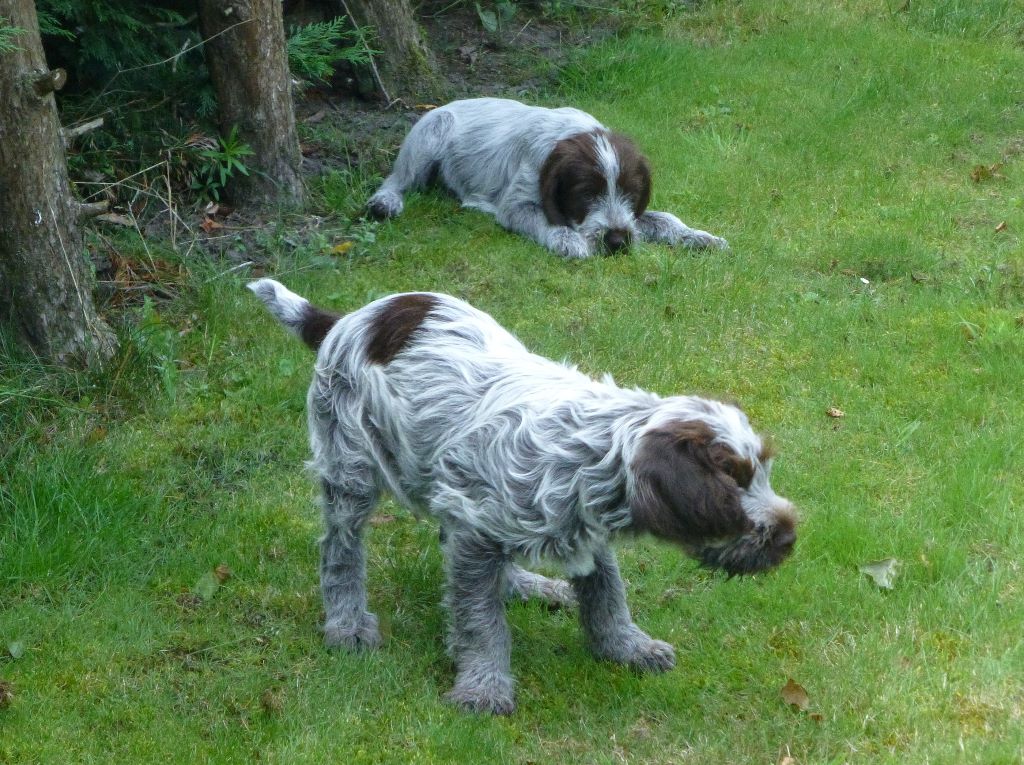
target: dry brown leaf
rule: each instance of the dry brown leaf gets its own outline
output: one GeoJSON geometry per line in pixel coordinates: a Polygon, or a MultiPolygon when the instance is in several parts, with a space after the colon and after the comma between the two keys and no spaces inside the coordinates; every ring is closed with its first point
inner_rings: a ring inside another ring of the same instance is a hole
{"type": "Polygon", "coordinates": [[[215,230],[223,228],[224,225],[208,217],[199,225],[201,229],[208,234],[212,233],[215,230]]]}
{"type": "Polygon", "coordinates": [[[229,567],[225,564],[219,564],[214,570],[214,576],[220,583],[224,583],[232,577],[233,573],[229,567]]]}
{"type": "Polygon", "coordinates": [[[979,183],[986,180],[1002,177],[999,171],[1002,167],[1002,163],[998,162],[988,166],[981,164],[975,166],[971,172],[971,177],[974,182],[979,183]]]}
{"type": "Polygon", "coordinates": [[[828,417],[837,419],[845,417],[845,412],[837,407],[833,406],[829,406],[825,412],[828,417]]]}
{"type": "Polygon", "coordinates": [[[12,702],[14,698],[13,686],[8,682],[0,679],[0,709],[3,709],[9,706],[12,702]]]}
{"type": "Polygon", "coordinates": [[[999,233],[1006,230],[1008,226],[1005,220],[997,225],[994,230],[997,233],[999,233]]]}
{"type": "Polygon", "coordinates": [[[780,691],[784,701],[791,706],[795,707],[801,711],[807,711],[810,705],[809,696],[805,688],[801,685],[797,683],[790,677],[780,691]]]}

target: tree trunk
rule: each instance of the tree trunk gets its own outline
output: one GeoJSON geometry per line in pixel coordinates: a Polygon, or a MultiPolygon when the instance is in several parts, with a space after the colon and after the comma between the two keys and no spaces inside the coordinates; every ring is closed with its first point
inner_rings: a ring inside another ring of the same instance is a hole
{"type": "Polygon", "coordinates": [[[199,0],[200,29],[205,40],[205,58],[218,99],[221,133],[226,136],[237,126],[239,138],[252,148],[254,155],[242,159],[249,170],[248,176],[236,172],[231,179],[228,192],[233,201],[254,204],[300,204],[305,194],[300,172],[301,158],[295,122],[280,0],[199,0]]]}
{"type": "Polygon", "coordinates": [[[426,44],[413,15],[409,0],[337,0],[341,11],[359,26],[368,26],[374,30],[375,38],[368,41],[372,47],[382,52],[375,58],[379,78],[378,87],[383,89],[382,95],[388,102],[401,99],[411,103],[429,101],[444,96],[446,89],[433,53],[426,44]]]}
{"type": "Polygon", "coordinates": [[[0,320],[12,322],[19,336],[44,360],[61,364],[98,366],[116,351],[116,340],[108,325],[96,314],[92,296],[94,274],[87,258],[78,219],[86,212],[70,192],[63,141],[53,92],[64,84],[63,70],[48,71],[43,55],[34,0],[0,0],[0,16],[25,31],[12,40],[19,50],[0,54],[0,320]]]}

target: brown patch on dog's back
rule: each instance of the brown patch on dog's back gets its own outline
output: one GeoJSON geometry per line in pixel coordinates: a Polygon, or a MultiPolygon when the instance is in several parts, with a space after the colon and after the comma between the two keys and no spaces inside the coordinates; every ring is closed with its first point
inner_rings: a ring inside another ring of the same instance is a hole
{"type": "Polygon", "coordinates": [[[431,295],[419,293],[396,296],[385,303],[370,324],[366,353],[370,362],[383,365],[389,363],[408,343],[412,335],[421,325],[429,313],[437,305],[437,299],[431,295]]]}
{"type": "Polygon", "coordinates": [[[329,331],[340,318],[340,314],[324,310],[311,305],[307,305],[299,329],[300,339],[314,351],[318,350],[324,338],[329,331]]]}

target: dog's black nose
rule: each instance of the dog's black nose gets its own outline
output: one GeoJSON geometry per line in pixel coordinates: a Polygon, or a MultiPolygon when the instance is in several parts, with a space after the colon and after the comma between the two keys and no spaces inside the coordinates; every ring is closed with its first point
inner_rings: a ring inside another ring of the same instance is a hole
{"type": "Polygon", "coordinates": [[[627,248],[630,242],[629,232],[623,230],[613,229],[606,232],[604,236],[604,242],[606,249],[610,252],[615,252],[627,248]]]}
{"type": "Polygon", "coordinates": [[[796,541],[797,536],[795,530],[792,525],[786,524],[780,524],[773,536],[773,542],[776,548],[787,551],[792,549],[796,541]]]}

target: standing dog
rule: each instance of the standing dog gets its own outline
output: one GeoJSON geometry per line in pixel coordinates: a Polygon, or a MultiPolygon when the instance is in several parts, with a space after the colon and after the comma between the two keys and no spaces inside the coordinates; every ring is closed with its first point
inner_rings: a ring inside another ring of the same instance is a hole
{"type": "Polygon", "coordinates": [[[590,115],[573,108],[550,109],[530,106],[506,99],[482,98],[456,101],[427,113],[412,129],[401,146],[393,171],[366,205],[372,217],[391,218],[402,212],[404,193],[439,180],[467,206],[492,214],[503,227],[529,237],[565,258],[586,258],[602,248],[614,252],[628,247],[633,238],[695,248],[727,247],[726,241],[707,232],[689,228],[671,213],[647,211],[652,188],[648,161],[627,138],[609,131],[590,115]]]}
{"type": "Polygon", "coordinates": [[[427,511],[440,521],[447,572],[446,602],[450,617],[449,647],[458,671],[448,699],[468,710],[508,713],[514,709],[509,630],[503,613],[506,595],[538,595],[563,603],[571,598],[568,584],[527,572],[512,561],[550,559],[561,563],[569,575],[588,644],[595,655],[651,672],[674,667],[674,648],[650,637],[633,623],[609,538],[621,531],[646,532],[675,543],[704,565],[740,575],[775,567],[791,552],[795,541],[795,511],[770,487],[771,454],[738,407],[693,396],[667,397],[618,387],[608,378],[598,382],[570,367],[530,353],[488,315],[453,297],[425,292],[384,297],[343,317],[323,311],[269,278],[248,285],[274,316],[319,353],[307,399],[313,469],[321,476],[326,530],[321,542],[326,644],[354,649],[379,645],[377,618],[367,608],[363,530],[383,491],[415,511],[427,511]]]}

